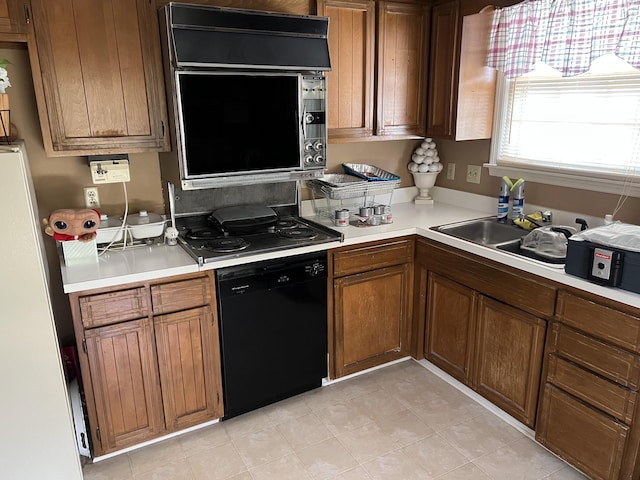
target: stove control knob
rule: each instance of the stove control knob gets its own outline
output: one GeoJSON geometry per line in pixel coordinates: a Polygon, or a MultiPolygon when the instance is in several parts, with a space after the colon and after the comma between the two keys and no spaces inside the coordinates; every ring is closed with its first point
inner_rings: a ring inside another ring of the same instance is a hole
{"type": "Polygon", "coordinates": [[[312,151],[314,147],[311,142],[307,141],[304,145],[304,150],[307,152],[312,151]]]}
{"type": "Polygon", "coordinates": [[[314,159],[311,155],[305,155],[304,160],[305,164],[309,164],[313,163],[314,159]]]}
{"type": "Polygon", "coordinates": [[[320,141],[316,141],[315,143],[314,141],[313,148],[317,151],[321,151],[324,147],[323,143],[320,141]]]}
{"type": "Polygon", "coordinates": [[[310,124],[311,122],[312,124],[315,119],[315,117],[313,113],[306,113],[305,116],[305,123],[310,124]]]}
{"type": "Polygon", "coordinates": [[[323,164],[325,163],[325,159],[324,158],[321,154],[318,154],[314,156],[313,161],[316,164],[323,164]]]}

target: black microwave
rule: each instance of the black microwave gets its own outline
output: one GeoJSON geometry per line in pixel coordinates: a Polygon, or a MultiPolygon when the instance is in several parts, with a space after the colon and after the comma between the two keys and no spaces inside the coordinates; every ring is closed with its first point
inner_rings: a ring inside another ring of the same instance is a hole
{"type": "Polygon", "coordinates": [[[318,176],[326,166],[326,79],[322,73],[212,71],[202,70],[175,70],[175,87],[176,141],[183,189],[205,188],[223,185],[269,181],[281,181],[318,176]]]}

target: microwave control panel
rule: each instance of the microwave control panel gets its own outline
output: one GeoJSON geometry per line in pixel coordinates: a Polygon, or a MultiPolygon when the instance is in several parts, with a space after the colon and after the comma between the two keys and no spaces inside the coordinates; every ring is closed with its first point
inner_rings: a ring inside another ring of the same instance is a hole
{"type": "Polygon", "coordinates": [[[303,137],[302,148],[303,168],[309,169],[326,168],[326,146],[327,140],[326,117],[326,78],[322,75],[306,75],[302,77],[302,100],[303,106],[302,125],[303,137]]]}

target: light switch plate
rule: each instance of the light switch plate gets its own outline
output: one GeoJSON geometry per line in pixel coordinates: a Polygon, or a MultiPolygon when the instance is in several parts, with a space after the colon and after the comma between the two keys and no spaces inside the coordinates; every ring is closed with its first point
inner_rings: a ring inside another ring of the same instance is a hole
{"type": "Polygon", "coordinates": [[[455,163],[447,163],[447,168],[446,179],[449,180],[454,180],[455,178],[455,163]]]}

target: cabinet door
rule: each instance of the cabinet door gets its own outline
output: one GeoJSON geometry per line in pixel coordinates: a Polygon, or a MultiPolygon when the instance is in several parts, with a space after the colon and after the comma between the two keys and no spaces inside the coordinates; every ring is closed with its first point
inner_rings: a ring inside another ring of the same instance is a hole
{"type": "Polygon", "coordinates": [[[427,51],[429,30],[429,7],[424,3],[411,4],[381,0],[378,4],[378,27],[377,46],[378,50],[377,91],[377,117],[376,134],[381,136],[392,135],[414,135],[425,136],[426,112],[427,51]]]}
{"type": "Polygon", "coordinates": [[[158,357],[164,407],[167,428],[173,431],[208,421],[222,416],[221,391],[221,376],[217,323],[209,307],[203,307],[154,317],[158,357]]]}
{"type": "Polygon", "coordinates": [[[621,478],[620,473],[624,449],[629,435],[629,427],[596,410],[549,384],[546,384],[542,400],[539,423],[536,429],[536,440],[553,452],[565,459],[587,474],[591,479],[612,480],[621,478]]]}
{"type": "Polygon", "coordinates": [[[330,17],[329,47],[332,69],[327,75],[328,87],[328,133],[330,138],[353,137],[368,137],[373,135],[374,75],[375,2],[371,0],[318,0],[318,15],[330,17]]]}
{"type": "Polygon", "coordinates": [[[334,280],[335,364],[335,376],[339,377],[400,358],[408,354],[407,330],[410,313],[410,294],[411,266],[406,264],[396,266],[344,277],[334,280]]]}
{"type": "Polygon", "coordinates": [[[164,134],[166,111],[156,15],[152,3],[147,0],[58,0],[54,2],[43,0],[33,0],[34,43],[29,50],[45,148],[49,156],[58,156],[106,153],[168,150],[168,139],[164,134]]]}
{"type": "Polygon", "coordinates": [[[478,311],[475,363],[475,387],[477,392],[529,427],[534,427],[543,354],[546,325],[545,321],[496,301],[480,296],[478,311]]]}
{"type": "Polygon", "coordinates": [[[473,290],[431,272],[428,279],[427,309],[427,323],[425,345],[425,357],[454,377],[467,385],[471,385],[471,377],[476,324],[476,294],[473,290]]]}
{"type": "Polygon", "coordinates": [[[29,0],[0,0],[0,33],[9,33],[14,34],[27,33],[30,22],[29,0]]]}
{"type": "Polygon", "coordinates": [[[85,332],[86,345],[98,421],[98,430],[92,430],[94,443],[99,442],[103,454],[136,444],[158,436],[164,428],[162,405],[154,345],[153,328],[150,318],[145,318],[114,325],[92,329],[85,332]]]}
{"type": "Polygon", "coordinates": [[[429,84],[427,122],[427,134],[431,136],[450,138],[454,135],[455,109],[457,102],[457,91],[460,55],[460,33],[459,29],[460,9],[459,1],[455,0],[432,7],[429,77],[429,84]]]}

